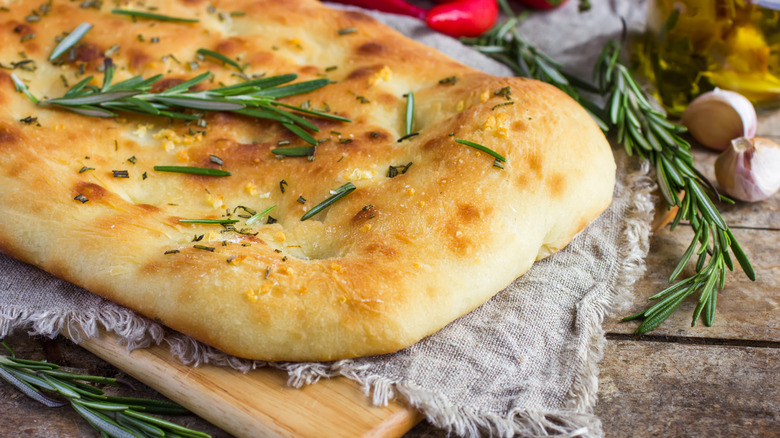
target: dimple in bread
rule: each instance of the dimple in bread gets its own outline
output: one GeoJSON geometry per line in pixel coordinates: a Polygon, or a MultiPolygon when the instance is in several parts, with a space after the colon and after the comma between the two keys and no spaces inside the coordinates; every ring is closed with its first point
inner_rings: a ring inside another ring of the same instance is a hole
{"type": "Polygon", "coordinates": [[[125,112],[114,118],[95,118],[34,104],[15,89],[9,70],[0,70],[0,179],[4,201],[0,214],[0,250],[238,357],[267,360],[330,360],[392,352],[412,344],[480,305],[525,272],[534,262],[562,248],[611,203],[615,166],[609,145],[589,115],[567,95],[548,85],[528,79],[494,77],[474,70],[406,38],[360,12],[329,9],[312,0],[209,1],[183,0],[156,3],[155,14],[199,19],[196,24],[131,18],[58,0],[36,21],[25,20],[31,7],[16,3],[0,14],[0,59],[38,96],[59,97],[83,77],[95,74],[98,87],[107,51],[117,67],[116,80],[164,73],[155,89],[164,89],[208,70],[214,75],[204,88],[242,82],[241,75],[298,74],[298,81],[327,77],[333,83],[310,93],[279,99],[287,104],[329,111],[352,120],[347,122],[311,117],[318,143],[312,157],[279,157],[272,149],[308,145],[280,124],[227,112],[208,112],[199,125],[125,112]],[[47,61],[58,37],[84,21],[93,25],[65,63],[47,61]],[[228,170],[231,176],[218,177],[154,171],[154,166],[191,166],[228,170]],[[357,188],[306,221],[303,215],[348,182],[357,188]],[[240,75],[233,66],[196,56],[199,48],[215,51],[246,66],[240,75]],[[415,94],[414,135],[403,140],[408,92],[415,94]],[[488,153],[457,142],[456,138],[480,144],[507,158],[502,169],[488,153]],[[233,226],[180,222],[184,218],[239,220],[233,226]],[[261,221],[246,223],[250,214],[275,206],[261,221]]]}

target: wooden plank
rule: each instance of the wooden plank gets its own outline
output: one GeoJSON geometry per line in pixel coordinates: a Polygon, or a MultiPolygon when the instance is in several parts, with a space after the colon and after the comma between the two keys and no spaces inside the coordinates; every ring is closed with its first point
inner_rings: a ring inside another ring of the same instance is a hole
{"type": "MultiPolygon", "coordinates": [[[[780,313],[778,309],[777,291],[780,286],[780,264],[776,253],[780,239],[780,231],[734,229],[734,233],[748,254],[757,273],[757,281],[750,281],[740,270],[728,274],[724,290],[719,293],[715,320],[712,327],[706,327],[700,320],[695,327],[690,327],[692,314],[696,304],[695,296],[686,300],[668,320],[651,333],[655,335],[687,336],[734,339],[780,340],[780,313]]],[[[621,323],[619,317],[639,312],[647,307],[649,297],[668,286],[668,277],[693,235],[689,227],[682,227],[672,232],[664,230],[655,235],[651,241],[650,251],[646,261],[648,269],[644,277],[635,284],[633,305],[628,310],[606,321],[604,327],[608,332],[631,333],[638,325],[637,321],[621,323]]]]}
{"type": "Polygon", "coordinates": [[[651,342],[611,341],[606,345],[605,358],[601,364],[599,398],[594,412],[601,418],[606,437],[654,436],[695,437],[735,436],[777,437],[780,428],[780,352],[777,348],[765,348],[695,345],[651,342]]]}
{"type": "Polygon", "coordinates": [[[279,370],[268,368],[257,369],[244,374],[228,368],[205,365],[194,367],[180,364],[166,348],[155,346],[130,352],[120,345],[118,336],[103,332],[101,336],[82,341],[81,346],[173,400],[186,407],[191,411],[237,437],[310,437],[329,436],[352,437],[397,437],[402,435],[423,418],[415,411],[395,401],[384,407],[373,406],[357,384],[345,378],[324,379],[317,383],[297,390],[286,385],[287,374],[279,370]]]}

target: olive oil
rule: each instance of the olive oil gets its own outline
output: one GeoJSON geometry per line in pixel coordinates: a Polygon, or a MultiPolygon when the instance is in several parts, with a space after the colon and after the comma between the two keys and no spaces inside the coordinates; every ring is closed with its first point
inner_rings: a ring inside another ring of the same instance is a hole
{"type": "Polygon", "coordinates": [[[716,87],[738,91],[756,104],[780,105],[780,0],[650,0],[647,32],[636,44],[634,52],[640,73],[649,78],[656,85],[657,95],[670,114],[680,114],[691,99],[716,87]]]}

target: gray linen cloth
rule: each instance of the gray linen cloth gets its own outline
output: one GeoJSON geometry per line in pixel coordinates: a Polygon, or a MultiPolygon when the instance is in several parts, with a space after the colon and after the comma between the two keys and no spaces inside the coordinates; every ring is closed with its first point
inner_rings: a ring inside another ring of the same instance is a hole
{"type": "MultiPolygon", "coordinates": [[[[651,191],[654,186],[647,169],[617,153],[618,179],[612,206],[559,253],[535,264],[531,270],[482,306],[420,342],[394,354],[328,363],[262,363],[233,358],[33,267],[0,255],[0,339],[15,329],[52,337],[63,330],[76,340],[95,335],[99,325],[119,334],[131,349],[166,342],[178,358],[194,365],[206,362],[246,370],[261,366],[273,366],[289,371],[291,385],[310,384],[324,377],[342,375],[360,382],[374,403],[381,404],[396,396],[420,410],[441,433],[448,432],[468,436],[494,435],[505,436],[601,436],[601,423],[592,413],[597,391],[597,366],[604,340],[601,324],[605,314],[627,300],[633,283],[643,272],[653,206],[651,191]]],[[[630,29],[641,29],[644,2],[594,2],[594,10],[580,15],[573,0],[561,10],[534,15],[519,28],[530,41],[575,72],[586,75],[605,41],[620,36],[620,17],[625,17],[630,29]]],[[[418,21],[390,15],[372,14],[407,35],[476,68],[499,75],[512,75],[506,68],[461,45],[456,41],[428,31],[418,21]]]]}

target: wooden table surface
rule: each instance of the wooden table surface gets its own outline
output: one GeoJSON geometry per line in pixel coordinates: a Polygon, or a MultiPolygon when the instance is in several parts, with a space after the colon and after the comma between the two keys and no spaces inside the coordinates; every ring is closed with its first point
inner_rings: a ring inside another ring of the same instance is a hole
{"type": "MultiPolygon", "coordinates": [[[[600,374],[599,397],[595,410],[608,437],[648,436],[698,437],[703,436],[780,436],[780,294],[780,198],[780,193],[769,200],[753,204],[740,203],[722,208],[723,215],[754,265],[758,278],[753,283],[740,272],[729,273],[725,289],[719,295],[715,324],[711,327],[689,325],[695,301],[689,300],[659,328],[645,336],[632,335],[636,323],[619,323],[620,317],[640,311],[646,306],[646,299],[666,285],[666,279],[693,236],[690,227],[682,225],[672,233],[667,226],[652,236],[645,277],[636,284],[634,305],[627,311],[607,319],[604,326],[607,338],[600,374]]],[[[68,437],[97,436],[88,424],[71,410],[46,408],[18,392],[8,384],[0,383],[0,435],[31,437],[68,437]]],[[[128,396],[159,397],[154,391],[63,338],[49,340],[16,333],[5,339],[21,357],[49,360],[64,365],[77,372],[121,377],[134,387],[112,389],[114,393],[128,396]]],[[[762,115],[758,134],[780,142],[780,113],[762,115]]],[[[178,423],[221,437],[229,435],[192,415],[174,418],[178,423]]],[[[695,155],[699,168],[714,180],[712,165],[717,154],[696,148],[695,155]]],[[[418,438],[444,435],[423,423],[408,434],[418,438]]]]}

